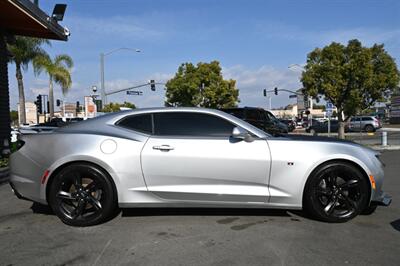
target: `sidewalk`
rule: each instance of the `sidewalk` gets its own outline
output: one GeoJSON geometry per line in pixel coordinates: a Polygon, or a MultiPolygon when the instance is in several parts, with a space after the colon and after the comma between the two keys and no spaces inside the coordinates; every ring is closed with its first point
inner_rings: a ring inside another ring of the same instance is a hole
{"type": "Polygon", "coordinates": [[[396,150],[400,150],[400,145],[389,145],[385,146],[379,145],[365,145],[375,150],[379,151],[396,150]]]}
{"type": "Polygon", "coordinates": [[[9,168],[7,167],[3,168],[0,168],[0,185],[4,184],[2,183],[7,183],[9,180],[9,168]]]}

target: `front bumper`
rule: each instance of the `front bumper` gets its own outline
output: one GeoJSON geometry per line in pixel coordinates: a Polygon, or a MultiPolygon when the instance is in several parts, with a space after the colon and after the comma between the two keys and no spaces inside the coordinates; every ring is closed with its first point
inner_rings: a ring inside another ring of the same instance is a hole
{"type": "Polygon", "coordinates": [[[378,205],[384,206],[388,206],[390,205],[392,201],[392,197],[386,193],[384,192],[382,192],[379,197],[373,200],[372,203],[374,203],[378,205]]]}

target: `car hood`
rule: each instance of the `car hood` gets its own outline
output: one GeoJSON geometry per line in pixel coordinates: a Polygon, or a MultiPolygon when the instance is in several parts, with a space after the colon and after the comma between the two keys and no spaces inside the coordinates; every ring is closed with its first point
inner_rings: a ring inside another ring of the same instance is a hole
{"type": "Polygon", "coordinates": [[[320,136],[297,135],[287,134],[279,134],[281,135],[277,137],[280,138],[289,140],[302,141],[310,141],[317,142],[344,143],[351,144],[355,145],[360,146],[360,145],[352,141],[335,138],[320,136]]]}

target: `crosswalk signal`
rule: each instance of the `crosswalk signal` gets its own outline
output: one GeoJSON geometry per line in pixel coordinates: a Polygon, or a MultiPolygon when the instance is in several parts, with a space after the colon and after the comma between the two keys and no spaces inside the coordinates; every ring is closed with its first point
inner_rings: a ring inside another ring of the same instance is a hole
{"type": "Polygon", "coordinates": [[[275,95],[278,95],[278,88],[276,87],[275,86],[274,91],[275,95]]]}
{"type": "Polygon", "coordinates": [[[155,91],[156,90],[155,81],[156,80],[150,80],[150,87],[152,91],[155,91]]]}

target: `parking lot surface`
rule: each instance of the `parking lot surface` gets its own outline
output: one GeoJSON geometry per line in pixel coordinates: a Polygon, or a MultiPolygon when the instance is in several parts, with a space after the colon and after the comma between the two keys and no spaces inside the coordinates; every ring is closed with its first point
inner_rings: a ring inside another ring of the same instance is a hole
{"type": "Polygon", "coordinates": [[[205,209],[125,209],[114,219],[102,225],[84,228],[76,228],[64,225],[48,208],[17,199],[12,193],[9,185],[1,185],[0,190],[0,265],[187,265],[400,265],[400,151],[388,151],[383,154],[386,178],[384,188],[394,198],[390,207],[379,207],[374,214],[367,216],[360,216],[351,221],[341,224],[332,224],[315,221],[305,217],[302,212],[294,212],[282,210],[205,209]]]}

